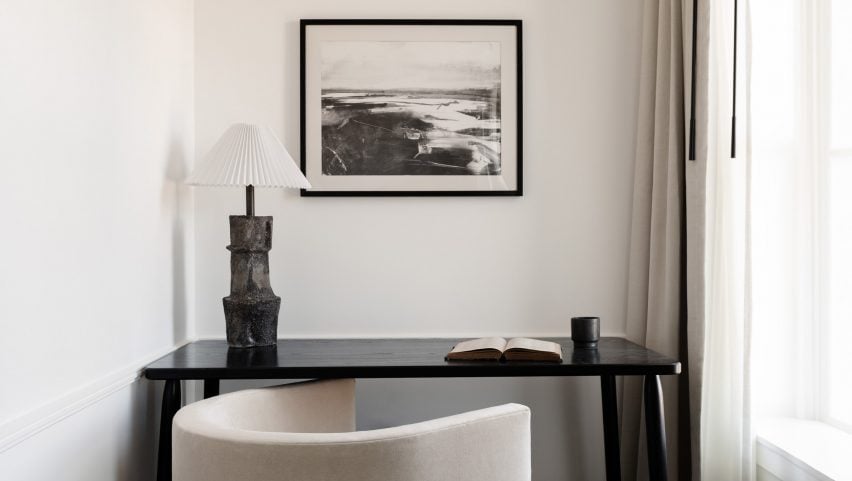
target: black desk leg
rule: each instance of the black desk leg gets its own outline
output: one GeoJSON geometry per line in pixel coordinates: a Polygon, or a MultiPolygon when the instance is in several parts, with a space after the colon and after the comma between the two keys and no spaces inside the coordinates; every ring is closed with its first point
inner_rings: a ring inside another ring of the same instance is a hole
{"type": "Polygon", "coordinates": [[[167,380],[164,388],[161,413],[157,467],[157,481],[171,481],[172,477],[171,465],[172,455],[172,423],[174,416],[180,407],[181,401],[181,389],[179,380],[167,380]]]}
{"type": "Polygon", "coordinates": [[[667,464],[666,441],[663,406],[662,391],[659,375],[646,375],[644,381],[645,414],[648,454],[648,464],[651,481],[667,481],[667,464]]]}
{"type": "Polygon", "coordinates": [[[220,379],[205,379],[203,386],[203,395],[204,399],[206,399],[219,395],[219,391],[220,379]]]}
{"type": "Polygon", "coordinates": [[[606,477],[607,481],[621,481],[620,458],[620,447],[618,429],[618,418],[615,375],[601,375],[602,406],[605,450],[606,477]]]}

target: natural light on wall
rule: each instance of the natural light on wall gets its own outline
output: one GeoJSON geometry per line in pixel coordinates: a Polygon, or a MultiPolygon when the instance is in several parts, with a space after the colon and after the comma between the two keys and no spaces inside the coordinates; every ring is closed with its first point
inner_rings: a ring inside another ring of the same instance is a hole
{"type": "Polygon", "coordinates": [[[852,432],[852,349],[848,348],[852,332],[852,56],[848,50],[852,43],[852,3],[848,0],[754,0],[750,2],[751,53],[749,105],[751,169],[750,198],[751,206],[752,392],[754,417],[769,416],[818,420],[852,432]]]}

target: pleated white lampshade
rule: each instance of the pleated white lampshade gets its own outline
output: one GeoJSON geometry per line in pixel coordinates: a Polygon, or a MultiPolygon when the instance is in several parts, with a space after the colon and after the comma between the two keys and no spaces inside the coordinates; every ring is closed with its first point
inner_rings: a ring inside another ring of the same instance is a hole
{"type": "Polygon", "coordinates": [[[238,186],[310,188],[311,186],[280,141],[268,127],[239,123],[231,126],[222,136],[185,182],[190,185],[207,186],[238,186]]]}

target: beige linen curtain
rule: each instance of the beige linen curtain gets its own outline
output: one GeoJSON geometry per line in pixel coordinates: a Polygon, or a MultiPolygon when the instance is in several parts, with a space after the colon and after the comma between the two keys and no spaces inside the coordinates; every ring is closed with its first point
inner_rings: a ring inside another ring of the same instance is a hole
{"type": "MultiPolygon", "coordinates": [[[[707,12],[708,2],[699,1],[696,78],[696,161],[687,160],[693,11],[691,0],[645,0],[639,112],[636,150],[627,311],[627,337],[631,340],[680,360],[684,368],[681,377],[663,377],[670,480],[699,480],[700,420],[704,332],[704,232],[706,153],[707,110],[700,107],[707,104],[708,87],[706,63],[708,43],[707,12]]],[[[641,379],[627,377],[623,384],[621,422],[623,476],[627,479],[647,479],[645,436],[638,400],[641,396],[641,379]]]]}

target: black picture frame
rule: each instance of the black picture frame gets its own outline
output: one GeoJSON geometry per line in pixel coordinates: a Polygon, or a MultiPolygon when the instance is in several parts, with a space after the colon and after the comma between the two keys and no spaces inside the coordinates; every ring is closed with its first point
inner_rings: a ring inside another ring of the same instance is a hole
{"type": "Polygon", "coordinates": [[[365,190],[323,190],[301,189],[301,197],[358,197],[381,196],[523,196],[523,71],[522,20],[466,19],[300,19],[300,165],[303,173],[311,180],[308,169],[307,107],[306,86],[306,36],[308,28],[312,26],[455,26],[462,27],[497,26],[514,28],[515,56],[514,94],[516,99],[514,136],[515,142],[515,161],[514,188],[499,190],[365,190]]]}

